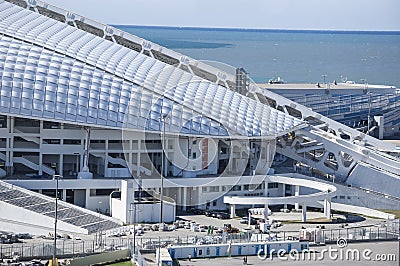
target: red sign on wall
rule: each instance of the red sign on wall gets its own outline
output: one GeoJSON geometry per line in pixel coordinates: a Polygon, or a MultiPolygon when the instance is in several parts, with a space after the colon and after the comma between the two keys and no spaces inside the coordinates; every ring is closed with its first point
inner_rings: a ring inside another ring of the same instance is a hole
{"type": "Polygon", "coordinates": [[[204,140],[203,138],[202,145],[202,169],[206,169],[208,166],[208,140],[206,137],[204,140]]]}

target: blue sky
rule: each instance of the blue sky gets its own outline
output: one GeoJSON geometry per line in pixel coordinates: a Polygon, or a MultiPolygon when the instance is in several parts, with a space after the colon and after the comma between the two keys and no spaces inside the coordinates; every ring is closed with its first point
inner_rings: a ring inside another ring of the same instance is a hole
{"type": "Polygon", "coordinates": [[[383,30],[400,31],[400,0],[249,0],[245,1],[229,0],[114,0],[110,1],[96,0],[44,0],[49,3],[75,12],[98,21],[109,24],[143,25],[152,26],[212,27],[233,28],[293,29],[345,30],[383,30]]]}

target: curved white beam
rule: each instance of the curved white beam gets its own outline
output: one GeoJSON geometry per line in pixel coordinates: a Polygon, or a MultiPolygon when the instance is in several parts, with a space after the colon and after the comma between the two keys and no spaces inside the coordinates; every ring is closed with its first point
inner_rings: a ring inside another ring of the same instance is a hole
{"type": "Polygon", "coordinates": [[[301,186],[318,190],[320,192],[305,195],[282,197],[258,197],[236,196],[224,196],[224,203],[236,205],[255,205],[259,204],[268,205],[284,204],[307,203],[314,202],[322,200],[333,197],[336,193],[336,186],[320,182],[309,180],[293,178],[281,176],[266,176],[265,181],[275,182],[284,184],[295,185],[301,186]]]}

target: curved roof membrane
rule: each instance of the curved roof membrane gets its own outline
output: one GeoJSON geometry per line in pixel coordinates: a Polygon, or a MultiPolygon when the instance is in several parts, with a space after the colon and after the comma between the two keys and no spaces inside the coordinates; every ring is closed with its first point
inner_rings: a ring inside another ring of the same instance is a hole
{"type": "MultiPolygon", "coordinates": [[[[65,22],[60,21],[64,15],[52,12],[53,17],[61,16],[57,20],[28,9],[0,0],[0,113],[4,114],[64,122],[81,125],[138,130],[160,131],[163,116],[166,120],[166,130],[174,133],[217,136],[274,137],[284,134],[296,128],[304,126],[300,120],[237,93],[228,88],[201,78],[189,72],[114,42],[111,37],[96,35],[75,27],[65,17],[65,22]]],[[[14,0],[22,4],[22,0],[14,0]]],[[[96,33],[96,27],[91,31],[96,33]]]]}

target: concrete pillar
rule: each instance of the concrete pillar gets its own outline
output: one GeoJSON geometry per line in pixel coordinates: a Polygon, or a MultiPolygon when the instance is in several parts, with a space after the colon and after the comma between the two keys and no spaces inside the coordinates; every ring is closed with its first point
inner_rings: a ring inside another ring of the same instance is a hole
{"type": "Polygon", "coordinates": [[[302,222],[306,222],[306,210],[307,208],[306,204],[303,203],[302,206],[302,222]]]}
{"type": "Polygon", "coordinates": [[[230,218],[232,218],[236,217],[236,213],[235,212],[236,206],[233,204],[231,204],[230,207],[230,218]]]}
{"type": "Polygon", "coordinates": [[[264,220],[267,220],[268,218],[268,204],[265,204],[264,209],[264,220]]]}
{"type": "Polygon", "coordinates": [[[137,176],[140,176],[141,174],[140,170],[141,158],[140,159],[141,155],[141,139],[138,139],[137,142],[137,151],[138,149],[136,161],[137,168],[136,173],[137,171],[137,176]]]}
{"type": "MultiPolygon", "coordinates": [[[[42,170],[43,162],[43,151],[42,146],[43,142],[41,137],[39,137],[39,169],[38,173],[39,175],[43,175],[43,168],[42,170]]],[[[40,121],[40,125],[39,132],[41,132],[41,130],[43,127],[43,121],[40,121]]]]}
{"type": "MultiPolygon", "coordinates": [[[[12,157],[10,156],[11,146],[11,142],[12,136],[11,134],[6,134],[8,135],[6,139],[6,154],[5,169],[8,175],[12,174],[12,157]]],[[[8,116],[7,118],[7,122],[6,126],[8,131],[8,133],[11,133],[11,117],[8,116]]]]}
{"type": "Polygon", "coordinates": [[[39,168],[38,175],[42,175],[43,173],[42,167],[43,163],[43,156],[41,147],[42,145],[41,146],[42,140],[40,143],[39,158],[39,168]]]}
{"type": "Polygon", "coordinates": [[[327,219],[331,219],[331,200],[332,199],[328,198],[324,200],[324,214],[326,218],[327,219]]]}
{"type": "Polygon", "coordinates": [[[66,201],[66,189],[62,189],[61,192],[61,199],[62,201],[66,201]]]}
{"type": "Polygon", "coordinates": [[[282,197],[285,197],[286,191],[286,184],[282,184],[282,190],[283,188],[282,197]]]}
{"type": "Polygon", "coordinates": [[[268,186],[269,182],[267,181],[265,181],[264,184],[264,197],[268,197],[268,186]]]}
{"type": "Polygon", "coordinates": [[[84,208],[88,208],[89,207],[88,204],[88,200],[90,197],[90,189],[85,189],[85,203],[84,208]]]}
{"type": "Polygon", "coordinates": [[[107,176],[108,164],[108,140],[105,140],[105,148],[106,148],[104,160],[104,174],[105,178],[107,176]]]}
{"type": "MultiPolygon", "coordinates": [[[[295,196],[299,196],[300,187],[297,185],[295,187],[295,196]]],[[[295,203],[295,210],[299,210],[299,203],[295,203]]]]}
{"type": "Polygon", "coordinates": [[[382,116],[374,116],[374,120],[377,122],[378,126],[378,137],[379,139],[383,139],[384,133],[384,117],[382,116]]]}
{"type": "Polygon", "coordinates": [[[183,206],[182,205],[182,210],[185,211],[187,210],[187,187],[183,187],[182,190],[183,188],[183,198],[182,202],[183,206]]]}
{"type": "Polygon", "coordinates": [[[63,175],[63,154],[60,154],[59,157],[59,174],[62,175],[63,175]]]}
{"type": "Polygon", "coordinates": [[[162,166],[163,164],[163,170],[162,168],[163,175],[165,178],[168,174],[168,168],[169,170],[168,160],[168,149],[167,142],[168,144],[168,139],[167,137],[163,137],[165,138],[164,144],[164,148],[163,150],[164,154],[163,158],[164,160],[162,166]]]}

